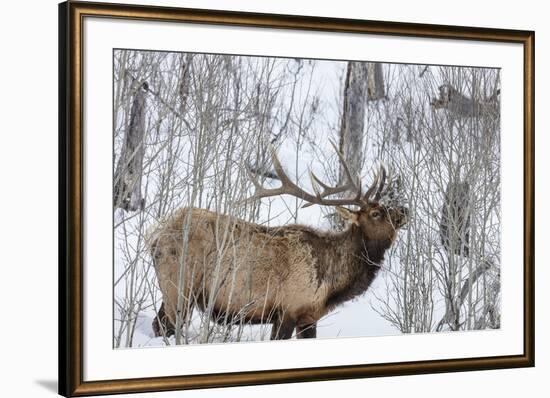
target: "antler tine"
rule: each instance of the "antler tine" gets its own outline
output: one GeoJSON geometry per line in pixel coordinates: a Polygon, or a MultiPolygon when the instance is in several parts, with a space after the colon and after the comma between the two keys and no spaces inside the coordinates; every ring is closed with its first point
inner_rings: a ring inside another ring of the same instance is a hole
{"type": "MultiPolygon", "coordinates": [[[[326,197],[339,193],[347,191],[355,187],[349,183],[344,185],[333,187],[328,185],[323,182],[309,169],[309,173],[312,187],[315,192],[316,197],[321,200],[326,197]],[[317,185],[321,186],[323,188],[323,192],[319,192],[317,185]]],[[[301,207],[306,208],[311,206],[315,203],[307,203],[301,207]]],[[[360,200],[360,192],[358,197],[360,200]]]]}
{"type": "MultiPolygon", "coordinates": [[[[351,200],[350,204],[361,206],[366,205],[362,197],[362,187],[360,177],[356,176],[357,180],[356,182],[343,155],[332,140],[328,140],[330,144],[336,152],[342,166],[348,182],[344,185],[333,187],[322,182],[314,173],[310,171],[310,178],[317,197],[321,199],[332,195],[350,190],[356,193],[355,197],[351,200]],[[316,184],[320,185],[323,189],[323,193],[319,193],[317,189],[316,184]]],[[[303,206],[304,208],[312,205],[312,203],[308,203],[303,206]]]]}
{"type": "Polygon", "coordinates": [[[255,194],[251,197],[246,199],[245,202],[253,199],[257,199],[285,194],[288,194],[306,201],[311,204],[316,204],[329,206],[344,205],[359,205],[363,204],[361,197],[360,188],[357,189],[357,197],[350,199],[325,199],[323,195],[327,195],[340,192],[347,190],[351,187],[356,188],[356,184],[351,180],[349,183],[339,187],[331,187],[321,182],[317,177],[310,173],[313,177],[312,182],[315,192],[315,196],[299,187],[288,177],[281,164],[272,145],[269,145],[273,165],[274,169],[282,184],[279,188],[268,189],[264,187],[249,173],[256,190],[255,194]],[[319,183],[326,192],[319,193],[314,183],[319,183]]]}
{"type": "Polygon", "coordinates": [[[328,140],[333,148],[337,154],[341,164],[343,168],[349,183],[353,185],[353,187],[356,192],[360,190],[361,183],[360,182],[360,177],[356,176],[358,183],[359,181],[358,185],[354,180],[356,179],[353,176],[343,155],[332,140],[328,140]]]}
{"type": "Polygon", "coordinates": [[[263,189],[263,188],[255,176],[248,167],[245,167],[246,172],[249,178],[253,184],[256,190],[260,190],[263,189]]]}
{"type": "MultiPolygon", "coordinates": [[[[323,182],[310,170],[309,169],[310,180],[319,185],[325,190],[331,190],[336,188],[338,187],[332,187],[328,185],[323,182]]],[[[330,194],[331,193],[327,194],[330,195],[330,194]]]]}
{"type": "Polygon", "coordinates": [[[377,202],[379,201],[383,191],[385,184],[387,175],[386,170],[382,164],[380,167],[380,172],[381,176],[379,184],[379,186],[374,197],[374,201],[377,202]]]}
{"type": "Polygon", "coordinates": [[[376,174],[373,182],[367,190],[363,198],[364,201],[369,202],[370,198],[375,192],[377,189],[379,179],[380,175],[380,169],[376,174]]]}

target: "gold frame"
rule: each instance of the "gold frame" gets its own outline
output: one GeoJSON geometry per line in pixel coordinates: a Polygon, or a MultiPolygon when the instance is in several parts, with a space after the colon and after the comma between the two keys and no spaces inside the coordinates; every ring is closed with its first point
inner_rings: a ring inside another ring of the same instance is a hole
{"type": "Polygon", "coordinates": [[[534,31],[525,31],[387,22],[280,15],[129,5],[75,2],[69,1],[59,5],[59,191],[59,393],[65,396],[75,396],[250,385],[430,373],[534,366],[535,349],[534,306],[534,78],[534,31]],[[406,362],[395,363],[261,371],[116,380],[83,381],[82,322],[83,301],[82,296],[83,279],[82,264],[82,72],[82,21],[88,16],[141,20],[170,21],[339,32],[347,32],[422,37],[516,43],[523,45],[524,53],[524,299],[524,348],[523,355],[406,362]]]}

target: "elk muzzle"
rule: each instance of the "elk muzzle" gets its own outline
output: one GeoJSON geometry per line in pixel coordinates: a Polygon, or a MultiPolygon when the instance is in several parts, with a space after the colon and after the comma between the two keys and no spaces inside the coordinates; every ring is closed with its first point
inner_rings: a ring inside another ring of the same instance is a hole
{"type": "Polygon", "coordinates": [[[398,206],[390,209],[389,212],[392,223],[395,227],[397,229],[403,227],[409,220],[409,212],[408,208],[402,206],[398,206]]]}

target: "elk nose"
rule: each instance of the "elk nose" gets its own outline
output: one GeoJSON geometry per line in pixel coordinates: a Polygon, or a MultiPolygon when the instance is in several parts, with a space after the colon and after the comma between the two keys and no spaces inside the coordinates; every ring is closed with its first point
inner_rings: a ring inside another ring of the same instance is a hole
{"type": "Polygon", "coordinates": [[[409,221],[409,212],[408,208],[401,206],[400,206],[396,208],[396,220],[399,227],[403,226],[404,225],[409,221]]]}

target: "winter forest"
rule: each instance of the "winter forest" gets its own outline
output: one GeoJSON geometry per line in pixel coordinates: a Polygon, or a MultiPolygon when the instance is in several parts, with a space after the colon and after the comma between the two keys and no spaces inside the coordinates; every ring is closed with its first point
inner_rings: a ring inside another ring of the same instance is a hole
{"type": "MultiPolygon", "coordinates": [[[[239,231],[248,228],[266,236],[282,227],[297,224],[333,237],[350,226],[347,212],[334,206],[308,203],[307,196],[288,192],[307,192],[320,200],[348,200],[358,192],[363,194],[376,185],[383,208],[407,208],[407,223],[398,230],[369,289],[336,306],[316,321],[316,338],[329,338],[500,329],[500,78],[498,69],[457,66],[425,65],[126,50],[113,51],[113,230],[114,260],[113,347],[119,348],[270,340],[276,323],[254,322],[251,308],[259,303],[246,302],[247,282],[262,278],[254,262],[242,254],[245,245],[253,258],[262,257],[256,234],[239,231]],[[181,208],[204,209],[212,221],[200,227],[213,243],[207,255],[197,249],[190,232],[202,221],[181,208]],[[161,257],[173,267],[159,272],[158,237],[171,242],[169,257],[161,257]],[[163,321],[167,291],[174,292],[171,332],[163,321]],[[222,299],[235,309],[231,316],[221,314],[216,303],[222,299]],[[182,216],[181,228],[175,232],[166,226],[177,215],[182,216]],[[261,195],[267,191],[280,194],[261,195]]],[[[298,295],[309,289],[294,277],[292,290],[298,295]]],[[[282,237],[275,232],[261,243],[267,248],[282,237]]],[[[360,211],[355,205],[345,206],[347,210],[360,211]]],[[[284,272],[273,266],[269,273],[284,272]]],[[[300,337],[298,326],[291,338],[300,337]]],[[[279,300],[293,300],[287,295],[279,300]]]]}

